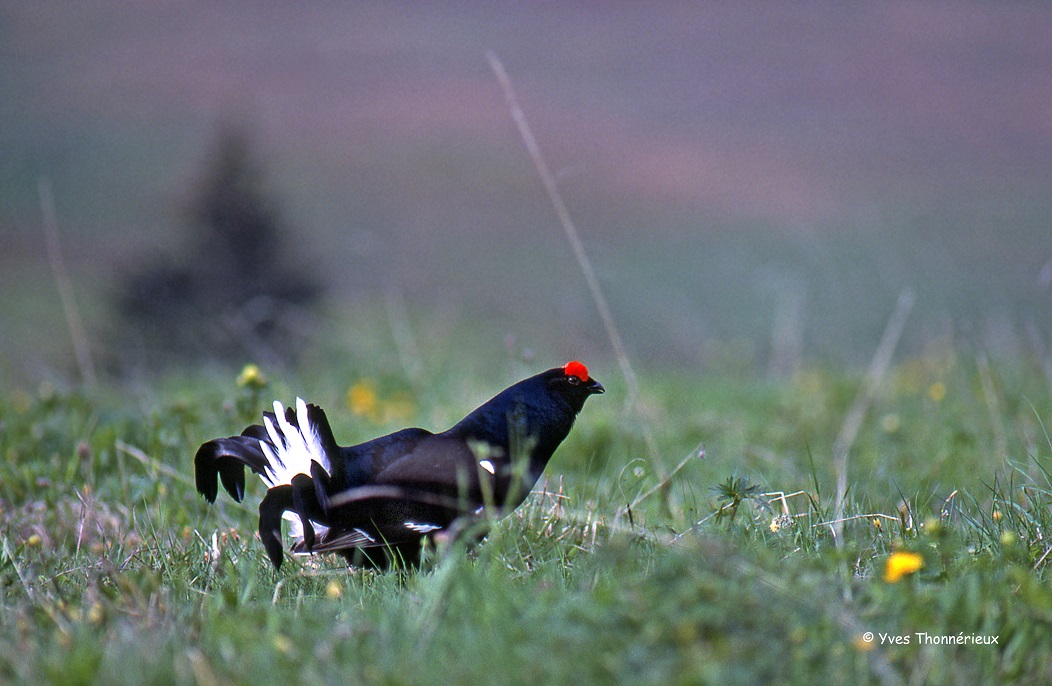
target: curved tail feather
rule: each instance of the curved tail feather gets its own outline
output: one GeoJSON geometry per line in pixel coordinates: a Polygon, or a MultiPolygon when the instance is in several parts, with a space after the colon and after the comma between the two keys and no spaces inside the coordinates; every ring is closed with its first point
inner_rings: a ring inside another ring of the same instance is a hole
{"type": "Polygon", "coordinates": [[[263,545],[271,562],[275,568],[280,568],[283,557],[283,546],[281,540],[281,521],[285,511],[293,509],[293,487],[289,485],[281,485],[268,490],[259,507],[259,534],[263,545]]]}
{"type": "MultiPolygon", "coordinates": [[[[268,463],[260,444],[260,440],[251,436],[242,435],[234,437],[216,439],[201,445],[195,457],[195,476],[197,489],[210,502],[215,502],[217,496],[219,480],[233,498],[239,502],[243,499],[245,484],[244,467],[248,467],[258,474],[264,474],[268,463]]],[[[249,428],[263,428],[254,426],[249,428]]]]}
{"type": "Polygon", "coordinates": [[[263,425],[251,425],[239,436],[215,439],[202,444],[195,457],[195,476],[197,489],[210,503],[216,500],[219,482],[238,503],[243,499],[245,487],[245,467],[251,468],[270,487],[291,483],[292,478],[298,474],[311,474],[314,461],[325,470],[330,470],[338,449],[326,416],[321,408],[297,398],[296,407],[286,409],[278,402],[274,402],[274,412],[264,412],[263,425]]]}

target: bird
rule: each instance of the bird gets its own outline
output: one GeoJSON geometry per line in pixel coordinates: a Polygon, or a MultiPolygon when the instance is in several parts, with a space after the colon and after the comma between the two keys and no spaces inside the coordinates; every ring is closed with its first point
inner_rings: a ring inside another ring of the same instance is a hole
{"type": "Polygon", "coordinates": [[[259,535],[271,564],[279,570],[284,557],[280,522],[289,521],[290,552],[296,554],[337,553],[352,566],[380,568],[419,566],[422,543],[440,536],[454,537],[476,524],[508,514],[522,503],[573,426],[587,399],[606,390],[576,359],[513,384],[439,434],[420,428],[407,428],[352,446],[338,446],[324,410],[297,397],[294,408],[275,400],[272,411],[263,412],[263,423],[249,426],[240,435],[210,440],[201,445],[194,458],[196,488],[210,504],[215,502],[220,484],[239,503],[245,496],[245,467],[254,471],[268,487],[259,505],[259,535]]]}

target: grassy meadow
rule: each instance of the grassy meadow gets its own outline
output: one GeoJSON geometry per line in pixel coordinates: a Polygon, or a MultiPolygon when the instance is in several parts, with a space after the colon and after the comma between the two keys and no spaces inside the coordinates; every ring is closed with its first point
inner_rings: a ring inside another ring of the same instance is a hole
{"type": "Polygon", "coordinates": [[[261,482],[250,485],[245,507],[224,496],[210,508],[193,489],[191,461],[197,445],[210,438],[237,432],[272,402],[302,395],[327,407],[339,441],[349,444],[409,424],[441,429],[509,383],[550,364],[513,355],[469,358],[453,340],[418,352],[412,375],[391,341],[378,338],[307,362],[301,371],[213,369],[87,392],[51,384],[7,389],[0,401],[0,682],[81,684],[360,683],[656,683],[1044,684],[1052,680],[1052,542],[1051,388],[1037,363],[990,360],[938,344],[893,364],[872,388],[861,424],[847,446],[847,496],[837,519],[833,447],[864,381],[861,375],[808,366],[777,382],[746,374],[640,373],[642,412],[627,403],[626,387],[613,362],[588,361],[609,392],[589,402],[536,492],[517,512],[495,524],[487,540],[474,550],[433,550],[419,573],[350,572],[333,558],[292,558],[276,573],[254,535],[261,482]]]}

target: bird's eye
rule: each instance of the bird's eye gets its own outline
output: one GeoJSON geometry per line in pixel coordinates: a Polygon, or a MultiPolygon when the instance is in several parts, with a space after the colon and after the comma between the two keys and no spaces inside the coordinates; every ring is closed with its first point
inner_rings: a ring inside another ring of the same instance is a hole
{"type": "Polygon", "coordinates": [[[578,385],[581,383],[581,379],[579,377],[575,376],[569,376],[568,378],[567,376],[567,381],[572,385],[578,385]]]}

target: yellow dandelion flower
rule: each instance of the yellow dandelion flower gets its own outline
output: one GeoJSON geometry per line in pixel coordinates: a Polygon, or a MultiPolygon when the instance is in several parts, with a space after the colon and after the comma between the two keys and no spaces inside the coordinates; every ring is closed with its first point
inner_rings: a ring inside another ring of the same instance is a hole
{"type": "Polygon", "coordinates": [[[260,388],[266,385],[266,378],[262,373],[258,366],[250,363],[245,365],[237,378],[236,383],[238,387],[253,387],[260,388]]]}
{"type": "Polygon", "coordinates": [[[35,533],[30,535],[26,541],[26,545],[32,547],[37,546],[41,544],[42,540],[41,536],[35,533]]]}
{"type": "Polygon", "coordinates": [[[379,419],[379,399],[374,384],[369,380],[362,380],[351,386],[347,394],[347,405],[353,415],[364,416],[372,420],[379,419]]]}
{"type": "Polygon", "coordinates": [[[896,583],[906,576],[913,574],[923,567],[923,559],[921,555],[917,553],[902,551],[898,551],[891,554],[886,561],[884,579],[888,583],[896,583]]]}
{"type": "Polygon", "coordinates": [[[793,518],[787,514],[780,514],[772,517],[769,527],[771,532],[776,533],[785,528],[792,526],[794,522],[793,518]]]}
{"type": "Polygon", "coordinates": [[[931,400],[935,402],[941,402],[946,397],[946,386],[941,382],[935,382],[928,388],[928,395],[931,400]]]}
{"type": "Polygon", "coordinates": [[[342,588],[339,583],[334,580],[331,580],[326,587],[326,596],[330,599],[338,599],[342,597],[342,588]]]}
{"type": "Polygon", "coordinates": [[[882,522],[880,518],[875,516],[872,520],[872,524],[876,529],[881,530],[882,528],[882,522]]]}

